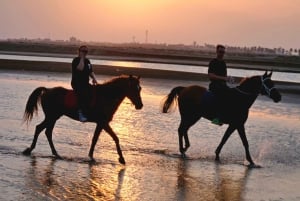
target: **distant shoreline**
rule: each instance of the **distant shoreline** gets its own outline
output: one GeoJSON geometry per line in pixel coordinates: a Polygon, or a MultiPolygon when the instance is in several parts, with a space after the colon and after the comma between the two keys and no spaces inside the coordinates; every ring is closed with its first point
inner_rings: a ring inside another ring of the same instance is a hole
{"type": "MultiPolygon", "coordinates": [[[[108,56],[90,55],[89,58],[94,59],[102,60],[125,61],[139,62],[152,63],[173,64],[182,65],[208,66],[208,61],[198,60],[200,61],[190,60],[177,59],[155,58],[144,57],[130,56],[113,56],[115,55],[108,56]]],[[[300,73],[300,68],[289,67],[275,66],[270,65],[272,64],[266,65],[259,65],[236,63],[228,63],[227,61],[227,64],[228,68],[248,70],[271,70],[279,72],[300,73]]],[[[8,51],[0,51],[0,54],[12,55],[29,56],[55,57],[58,58],[74,58],[75,54],[46,53],[30,52],[8,51]]]]}
{"type": "MultiPolygon", "coordinates": [[[[128,67],[124,67],[105,65],[100,65],[94,64],[93,67],[95,73],[99,74],[108,75],[112,75],[117,76],[122,74],[126,74],[139,75],[143,77],[153,78],[170,79],[195,80],[208,81],[207,75],[199,73],[183,72],[164,70],[138,68],[128,67]]],[[[18,60],[0,59],[0,69],[11,70],[37,71],[50,72],[62,72],[71,73],[71,63],[60,62],[42,61],[28,61],[18,60]]]]}

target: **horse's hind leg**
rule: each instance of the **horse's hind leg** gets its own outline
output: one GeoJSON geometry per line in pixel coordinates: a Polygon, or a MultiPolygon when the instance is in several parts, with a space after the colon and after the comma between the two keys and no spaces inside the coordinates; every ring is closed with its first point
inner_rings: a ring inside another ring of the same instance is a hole
{"type": "Polygon", "coordinates": [[[58,154],[54,146],[52,139],[52,134],[54,126],[56,122],[56,120],[55,120],[50,123],[48,125],[45,132],[47,138],[51,149],[53,156],[54,154],[57,158],[61,158],[58,154]]]}
{"type": "Polygon", "coordinates": [[[181,121],[181,122],[178,129],[179,145],[179,150],[183,157],[185,157],[185,153],[189,147],[190,145],[189,139],[188,138],[187,131],[188,129],[183,121],[181,121]],[[183,136],[185,139],[185,148],[183,145],[183,136]]]}
{"type": "Polygon", "coordinates": [[[178,129],[179,143],[179,147],[180,153],[181,153],[183,157],[185,157],[185,153],[188,149],[190,146],[190,144],[188,134],[188,129],[200,119],[200,117],[198,117],[191,120],[190,118],[189,121],[183,120],[182,119],[178,129]],[[183,147],[183,138],[184,136],[185,143],[185,147],[183,147]]]}
{"type": "Polygon", "coordinates": [[[36,127],[34,136],[31,146],[23,151],[23,154],[26,155],[30,155],[33,149],[35,148],[39,134],[47,127],[47,121],[45,120],[38,125],[36,127]]]}
{"type": "Polygon", "coordinates": [[[217,161],[221,160],[219,159],[219,155],[221,151],[222,148],[228,139],[234,131],[236,128],[235,126],[229,125],[229,126],[226,131],[220,143],[215,151],[216,156],[215,159],[217,161]]]}

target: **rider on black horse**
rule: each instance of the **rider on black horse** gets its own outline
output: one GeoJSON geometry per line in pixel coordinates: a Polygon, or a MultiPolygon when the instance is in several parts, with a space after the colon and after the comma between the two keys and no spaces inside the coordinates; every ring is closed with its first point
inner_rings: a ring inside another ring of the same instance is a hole
{"type": "Polygon", "coordinates": [[[217,98],[217,116],[211,122],[218,125],[222,125],[222,113],[223,113],[226,106],[226,101],[227,103],[226,96],[230,88],[226,85],[226,81],[233,82],[233,78],[229,76],[227,76],[227,67],[225,62],[223,59],[225,52],[225,46],[221,45],[217,45],[216,49],[217,57],[211,60],[209,64],[208,73],[209,78],[211,82],[209,85],[209,89],[217,98]]]}
{"type": "Polygon", "coordinates": [[[73,59],[72,64],[72,79],[71,84],[78,98],[78,107],[79,105],[78,115],[80,121],[83,122],[87,121],[86,115],[88,104],[88,98],[90,95],[90,90],[89,77],[93,78],[92,79],[93,84],[97,84],[97,81],[90,62],[86,57],[88,52],[88,47],[84,45],[79,47],[78,52],[78,56],[73,59]]]}

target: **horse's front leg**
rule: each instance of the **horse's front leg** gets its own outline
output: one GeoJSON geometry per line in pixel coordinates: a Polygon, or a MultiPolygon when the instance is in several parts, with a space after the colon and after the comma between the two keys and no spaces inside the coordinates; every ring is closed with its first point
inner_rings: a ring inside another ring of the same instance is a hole
{"type": "Polygon", "coordinates": [[[93,157],[94,149],[97,142],[102,129],[103,128],[101,124],[98,123],[94,132],[94,136],[93,137],[92,142],[89,153],[89,158],[90,156],[91,161],[95,161],[93,157]]]}
{"type": "Polygon", "coordinates": [[[121,164],[125,164],[125,160],[123,156],[121,148],[120,149],[119,139],[116,134],[112,129],[109,124],[107,124],[104,126],[104,130],[112,137],[115,142],[117,150],[119,157],[119,161],[121,164]]]}
{"type": "Polygon", "coordinates": [[[244,147],[245,149],[246,154],[246,158],[250,164],[250,166],[255,166],[255,165],[252,159],[250,154],[248,141],[246,135],[244,125],[238,127],[238,132],[241,139],[244,147]]]}
{"type": "Polygon", "coordinates": [[[235,126],[231,125],[229,125],[229,126],[225,132],[225,133],[220,143],[215,151],[216,156],[215,159],[217,161],[221,160],[219,159],[219,155],[222,149],[222,148],[228,139],[234,131],[236,128],[235,126]]]}

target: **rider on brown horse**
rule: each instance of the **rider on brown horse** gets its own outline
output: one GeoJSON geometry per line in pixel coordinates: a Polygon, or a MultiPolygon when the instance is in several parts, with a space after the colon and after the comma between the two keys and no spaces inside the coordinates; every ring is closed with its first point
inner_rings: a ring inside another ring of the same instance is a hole
{"type": "Polygon", "coordinates": [[[82,122],[88,121],[85,115],[87,111],[88,101],[90,94],[90,90],[89,77],[93,78],[92,79],[93,84],[97,84],[97,81],[90,62],[86,57],[88,52],[88,47],[84,45],[79,47],[78,52],[78,56],[72,60],[72,79],[71,83],[72,87],[77,95],[79,108],[78,110],[79,120],[82,122]]]}
{"type": "MultiPolygon", "coordinates": [[[[217,95],[217,107],[218,105],[217,111],[222,111],[222,109],[226,107],[226,95],[229,89],[230,88],[226,85],[226,81],[233,82],[233,78],[229,76],[227,76],[227,67],[225,62],[223,59],[225,52],[225,46],[221,45],[217,45],[216,49],[217,57],[211,60],[209,64],[208,73],[209,78],[211,82],[209,85],[209,89],[216,97],[217,95]]],[[[221,114],[218,114],[217,117],[212,120],[212,123],[219,125],[222,125],[222,121],[221,114]]]]}

